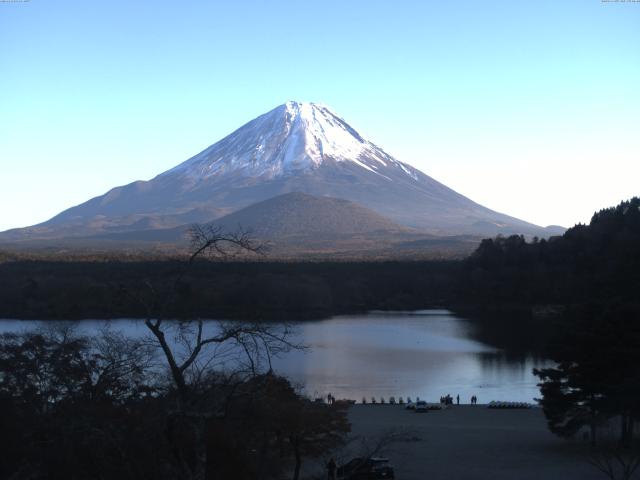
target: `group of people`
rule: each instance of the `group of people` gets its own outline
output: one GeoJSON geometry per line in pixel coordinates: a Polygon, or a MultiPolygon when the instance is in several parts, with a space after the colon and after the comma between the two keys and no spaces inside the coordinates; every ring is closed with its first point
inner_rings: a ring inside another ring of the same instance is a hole
{"type": "MultiPolygon", "coordinates": [[[[453,405],[453,398],[451,395],[447,394],[447,395],[440,397],[440,403],[446,405],[453,405]]],[[[477,395],[472,395],[470,401],[471,405],[476,405],[477,403],[477,395]]],[[[456,403],[458,406],[460,403],[460,396],[459,394],[455,396],[456,403]]]]}
{"type": "MultiPolygon", "coordinates": [[[[453,405],[453,398],[451,397],[452,396],[448,394],[445,396],[440,397],[440,403],[446,405],[453,405]]],[[[457,404],[459,404],[459,395],[457,395],[456,400],[457,400],[457,404]]]]}

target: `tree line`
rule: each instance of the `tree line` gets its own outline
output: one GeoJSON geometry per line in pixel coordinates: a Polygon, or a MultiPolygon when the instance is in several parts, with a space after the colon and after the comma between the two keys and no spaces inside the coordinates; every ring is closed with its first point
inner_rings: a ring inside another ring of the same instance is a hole
{"type": "Polygon", "coordinates": [[[579,224],[569,229],[561,236],[527,241],[521,236],[500,237],[483,240],[476,251],[465,262],[465,275],[461,277],[461,288],[468,300],[479,304],[497,302],[503,304],[579,304],[588,301],[603,303],[628,302],[635,300],[640,264],[640,198],[634,198],[615,207],[602,210],[594,214],[589,225],[579,224]]]}
{"type": "MultiPolygon", "coordinates": [[[[322,318],[335,314],[363,312],[374,309],[417,309],[451,303],[455,297],[456,275],[462,265],[455,261],[317,262],[272,262],[266,255],[258,261],[239,261],[199,258],[179,281],[177,296],[168,313],[175,318],[223,318],[268,320],[322,318]]],[[[120,261],[116,260],[103,261],[17,260],[0,264],[0,318],[44,319],[123,318],[145,318],[145,308],[124,292],[150,281],[157,290],[169,291],[174,288],[174,281],[187,259],[166,258],[161,260],[120,261]]]]}

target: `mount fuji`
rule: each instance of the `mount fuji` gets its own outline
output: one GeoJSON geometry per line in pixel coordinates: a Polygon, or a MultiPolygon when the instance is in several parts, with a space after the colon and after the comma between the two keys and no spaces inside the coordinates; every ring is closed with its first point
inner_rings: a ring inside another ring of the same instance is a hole
{"type": "Polygon", "coordinates": [[[197,222],[210,222],[259,202],[288,193],[297,192],[322,198],[343,199],[368,209],[397,225],[433,235],[471,235],[520,234],[546,236],[556,232],[483,207],[411,166],[396,159],[360,134],[343,119],[324,105],[290,101],[256,118],[191,158],[148,181],[140,181],[114,188],[106,193],[62,212],[46,222],[27,228],[10,230],[0,234],[0,240],[53,239],[169,229],[197,222]]]}

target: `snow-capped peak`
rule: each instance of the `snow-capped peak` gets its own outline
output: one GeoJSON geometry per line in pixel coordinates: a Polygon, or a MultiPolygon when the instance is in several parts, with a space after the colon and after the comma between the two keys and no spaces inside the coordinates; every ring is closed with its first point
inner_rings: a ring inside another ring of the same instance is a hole
{"type": "Polygon", "coordinates": [[[350,161],[375,174],[386,177],[379,169],[389,166],[398,167],[406,174],[415,178],[414,172],[365,139],[341,118],[324,105],[316,103],[289,101],[253,120],[199,154],[165,173],[178,173],[196,180],[231,173],[252,177],[273,178],[316,169],[327,160],[338,162],[350,161]]]}

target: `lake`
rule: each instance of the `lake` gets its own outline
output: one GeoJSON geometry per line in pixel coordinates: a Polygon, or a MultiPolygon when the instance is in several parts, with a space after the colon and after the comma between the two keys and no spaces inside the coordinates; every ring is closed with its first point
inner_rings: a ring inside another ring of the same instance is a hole
{"type": "MultiPolygon", "coordinates": [[[[419,398],[437,402],[442,395],[460,395],[461,403],[468,403],[471,396],[475,394],[481,403],[498,400],[531,402],[540,395],[531,369],[547,365],[544,361],[524,355],[515,358],[498,349],[473,339],[471,323],[444,310],[425,310],[414,312],[371,312],[367,314],[339,316],[324,320],[299,322],[295,323],[297,340],[311,347],[305,352],[293,351],[274,361],[274,370],[302,386],[306,394],[312,397],[326,397],[329,392],[335,397],[371,401],[371,397],[388,400],[389,396],[419,398]]],[[[105,324],[134,336],[146,335],[146,329],[140,320],[113,320],[109,321],[83,320],[78,328],[85,334],[103,328],[105,324]]],[[[0,320],[0,331],[17,331],[36,327],[46,323],[33,321],[0,320]]]]}

